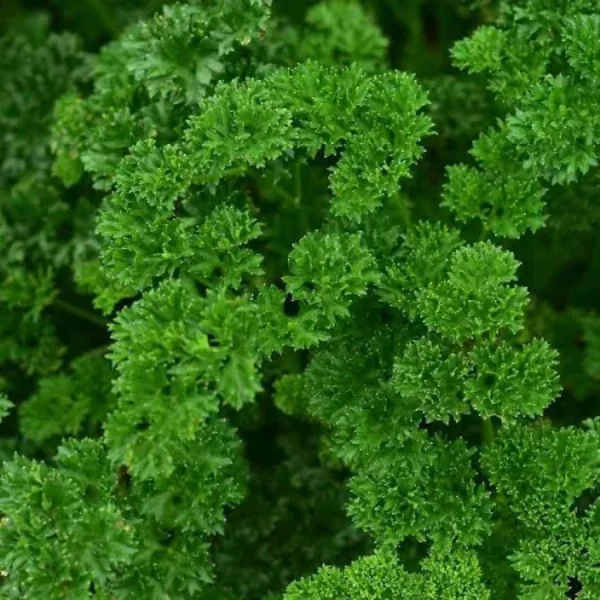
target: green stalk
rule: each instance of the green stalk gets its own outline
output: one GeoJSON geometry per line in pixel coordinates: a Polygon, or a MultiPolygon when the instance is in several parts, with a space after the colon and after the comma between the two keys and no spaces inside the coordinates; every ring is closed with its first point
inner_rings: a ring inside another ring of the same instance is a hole
{"type": "Polygon", "coordinates": [[[495,436],[495,430],[490,417],[487,417],[482,420],[481,430],[482,434],[483,444],[487,446],[493,443],[495,436]]]}
{"type": "Polygon", "coordinates": [[[119,32],[119,28],[110,10],[105,5],[103,0],[87,0],[87,3],[93,11],[98,21],[105,30],[114,37],[119,32]]]}
{"type": "Polygon", "coordinates": [[[60,299],[56,298],[52,304],[55,308],[96,325],[100,326],[104,328],[108,326],[108,322],[92,312],[60,299]]]}

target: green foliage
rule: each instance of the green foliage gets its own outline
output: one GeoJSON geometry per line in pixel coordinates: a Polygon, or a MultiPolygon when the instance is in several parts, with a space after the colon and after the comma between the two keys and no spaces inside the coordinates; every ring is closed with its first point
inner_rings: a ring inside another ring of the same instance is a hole
{"type": "Polygon", "coordinates": [[[291,70],[279,70],[266,79],[220,85],[198,116],[191,118],[180,142],[159,148],[154,141],[140,142],[120,165],[115,177],[117,184],[115,193],[109,197],[99,219],[99,231],[106,242],[102,261],[110,280],[119,284],[118,290],[102,289],[100,305],[107,308],[123,297],[143,289],[154,279],[172,271],[170,256],[180,261],[181,253],[176,246],[190,243],[189,229],[198,218],[194,206],[194,195],[206,195],[209,203],[218,190],[253,169],[265,168],[270,163],[298,153],[297,160],[304,161],[313,156],[323,147],[328,154],[347,141],[344,154],[331,178],[333,211],[358,221],[377,208],[383,198],[393,195],[398,179],[408,173],[407,168],[419,154],[418,138],[429,129],[429,120],[423,115],[413,115],[426,100],[412,77],[392,73],[370,77],[357,66],[342,70],[323,67],[312,61],[291,70]],[[372,131],[384,100],[387,112],[395,112],[398,130],[393,145],[387,142],[390,135],[381,122],[380,133],[386,144],[374,146],[366,134],[372,131]],[[386,160],[386,168],[380,170],[369,163],[386,160]],[[137,232],[134,240],[129,233],[134,226],[137,232]],[[320,95],[315,105],[316,89],[320,95]]]}
{"type": "Polygon", "coordinates": [[[305,19],[307,26],[294,41],[294,51],[299,61],[316,58],[327,64],[340,64],[358,62],[365,70],[379,71],[385,63],[385,56],[389,43],[375,23],[369,17],[359,3],[346,0],[333,0],[316,4],[307,11],[305,19]]]}
{"type": "Polygon", "coordinates": [[[208,7],[198,4],[184,4],[167,6],[153,18],[131,25],[118,40],[110,43],[101,52],[95,65],[94,93],[86,99],[68,95],[57,104],[54,137],[56,156],[55,168],[65,183],[72,183],[70,175],[78,162],[94,176],[96,186],[103,190],[111,187],[111,177],[120,159],[137,140],[151,137],[165,138],[182,126],[192,107],[202,100],[220,77],[230,78],[239,74],[233,65],[244,62],[244,48],[257,40],[268,13],[269,1],[240,0],[236,2],[217,3],[208,7]]]}
{"type": "Polygon", "coordinates": [[[185,600],[318,600],[335,599],[526,600],[593,599],[600,595],[599,445],[600,331],[598,292],[598,87],[600,12],[591,0],[532,0],[459,3],[416,0],[324,0],[305,4],[272,0],[223,0],[92,2],[55,1],[52,20],[19,8],[0,34],[0,337],[0,596],[14,599],[185,600]]]}
{"type": "Polygon", "coordinates": [[[4,420],[14,406],[14,404],[3,394],[0,398],[0,424],[4,420]]]}
{"type": "Polygon", "coordinates": [[[362,528],[373,534],[376,540],[383,544],[397,544],[412,536],[420,541],[433,540],[445,544],[477,544],[487,532],[490,507],[486,492],[473,482],[474,472],[470,463],[473,450],[461,442],[448,442],[438,438],[428,438],[425,433],[416,433],[403,445],[397,443],[379,447],[379,455],[371,458],[371,462],[360,464],[361,471],[351,480],[350,487],[353,497],[349,510],[356,523],[362,528]]]}
{"type": "Polygon", "coordinates": [[[101,353],[91,352],[75,358],[69,367],[69,371],[51,375],[39,380],[37,390],[20,408],[20,424],[23,435],[37,444],[54,437],[70,436],[85,433],[95,433],[114,404],[113,394],[111,389],[113,374],[110,364],[101,353]]]}
{"type": "Polygon", "coordinates": [[[505,328],[516,334],[522,327],[522,315],[526,300],[525,290],[507,285],[515,280],[517,263],[512,256],[487,242],[482,242],[470,248],[460,248],[451,256],[446,276],[443,280],[435,284],[429,284],[417,298],[418,307],[424,321],[428,328],[453,341],[457,341],[485,335],[495,336],[505,328]]]}
{"type": "Polygon", "coordinates": [[[460,417],[474,410],[484,418],[495,416],[509,422],[519,415],[528,416],[539,416],[557,396],[559,389],[555,372],[557,354],[543,341],[537,339],[526,345],[518,348],[506,342],[491,344],[487,342],[480,343],[468,350],[444,342],[436,343],[427,338],[420,338],[410,344],[395,364],[395,386],[399,393],[422,411],[428,421],[438,421],[448,422],[450,418],[458,421],[460,417]]]}
{"type": "Polygon", "coordinates": [[[5,464],[2,476],[2,493],[0,497],[0,509],[6,516],[0,529],[7,582],[6,597],[18,597],[19,591],[25,586],[30,597],[53,597],[89,598],[90,582],[98,583],[99,589],[111,586],[115,579],[116,571],[128,563],[135,550],[135,538],[120,509],[111,498],[111,489],[114,483],[110,467],[100,444],[91,440],[67,443],[59,451],[54,468],[20,457],[5,464]]]}
{"type": "Polygon", "coordinates": [[[598,137],[597,98],[594,83],[597,18],[591,2],[531,2],[517,8],[508,2],[500,2],[501,19],[498,24],[482,26],[470,37],[459,42],[452,51],[457,67],[488,76],[487,84],[504,105],[505,115],[494,130],[482,134],[474,146],[472,153],[478,163],[477,167],[463,165],[450,168],[444,203],[463,222],[475,218],[481,220],[488,229],[497,235],[517,237],[527,230],[536,231],[545,221],[543,194],[557,186],[576,188],[582,177],[597,167],[596,145],[598,137]],[[462,186],[471,190],[464,197],[460,192],[462,186]],[[535,202],[528,201],[533,195],[535,202]]]}
{"type": "Polygon", "coordinates": [[[88,245],[91,233],[91,205],[82,198],[76,205],[62,196],[60,187],[50,175],[51,158],[49,132],[53,102],[60,96],[83,82],[87,76],[89,59],[81,51],[77,38],[69,34],[48,33],[48,24],[44,18],[32,18],[0,38],[0,84],[3,90],[0,101],[0,230],[0,248],[3,258],[0,268],[0,304],[3,313],[0,348],[0,364],[14,364],[28,373],[50,372],[59,366],[63,350],[52,323],[46,313],[58,293],[56,279],[60,270],[70,268],[88,245]]]}
{"type": "Polygon", "coordinates": [[[305,302],[332,324],[338,319],[349,316],[349,306],[352,298],[366,295],[369,284],[378,282],[379,278],[375,261],[364,246],[360,236],[356,234],[325,234],[313,233],[303,238],[290,254],[290,275],[284,277],[287,288],[295,299],[305,302]]]}
{"type": "Polygon", "coordinates": [[[378,70],[384,63],[385,39],[357,3],[337,2],[318,5],[307,15],[307,30],[291,30],[282,36],[268,21],[271,0],[238,0],[229,2],[180,4],[166,6],[155,18],[131,25],[121,37],[103,48],[95,65],[95,89],[92,95],[84,99],[76,95],[66,95],[57,104],[53,138],[56,153],[55,171],[69,185],[78,179],[73,174],[82,172],[82,167],[93,176],[96,187],[108,190],[112,185],[112,177],[121,157],[139,140],[153,138],[162,142],[171,140],[175,132],[180,133],[187,120],[212,92],[217,83],[267,72],[277,65],[294,64],[299,61],[318,57],[326,64],[359,63],[367,70],[378,70]],[[343,11],[343,27],[339,19],[343,11]]]}
{"type": "Polygon", "coordinates": [[[218,578],[214,586],[214,596],[220,598],[243,598],[264,597],[267,592],[284,589],[290,580],[315,571],[323,564],[340,565],[368,551],[370,546],[366,537],[353,526],[344,509],[347,493],[343,472],[326,464],[318,456],[319,433],[307,429],[289,432],[284,418],[284,431],[272,440],[272,452],[283,455],[282,461],[275,464],[259,464],[255,466],[248,483],[248,493],[244,501],[228,515],[224,535],[214,543],[213,552],[218,578]]]}
{"type": "Polygon", "coordinates": [[[584,598],[593,597],[600,590],[597,570],[598,550],[597,540],[598,532],[597,501],[590,502],[584,495],[598,485],[598,435],[594,428],[584,431],[568,428],[553,430],[547,427],[510,429],[484,454],[484,464],[498,492],[505,497],[520,526],[520,544],[510,559],[525,583],[522,597],[527,599],[540,597],[561,598],[569,590],[569,578],[576,578],[583,584],[584,598]]]}
{"type": "Polygon", "coordinates": [[[381,551],[374,555],[358,560],[345,569],[325,567],[316,575],[290,587],[284,596],[284,600],[298,600],[310,598],[335,599],[376,599],[393,598],[404,599],[415,598],[452,600],[457,599],[488,599],[489,595],[478,578],[479,570],[476,557],[466,551],[449,555],[436,549],[423,563],[423,572],[418,574],[405,571],[391,552],[381,551]]]}
{"type": "Polygon", "coordinates": [[[86,75],[87,60],[82,56],[78,39],[74,35],[47,33],[48,25],[45,19],[37,18],[23,31],[16,28],[2,37],[0,45],[0,69],[3,92],[0,101],[0,129],[2,142],[0,153],[0,182],[3,188],[31,169],[34,175],[40,175],[46,171],[48,162],[51,158],[48,145],[48,128],[50,124],[52,106],[55,100],[74,86],[86,75]]]}

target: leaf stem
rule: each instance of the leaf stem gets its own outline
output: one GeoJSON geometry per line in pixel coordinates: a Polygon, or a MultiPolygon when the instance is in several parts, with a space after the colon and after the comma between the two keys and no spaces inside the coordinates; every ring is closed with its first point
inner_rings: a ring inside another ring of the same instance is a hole
{"type": "Polygon", "coordinates": [[[92,312],[79,307],[59,298],[55,298],[51,305],[62,311],[101,327],[108,327],[108,322],[92,312]]]}
{"type": "Polygon", "coordinates": [[[289,192],[285,188],[281,187],[274,187],[273,190],[274,195],[285,201],[292,205],[296,205],[296,198],[289,192]]]}
{"type": "Polygon", "coordinates": [[[483,444],[485,445],[489,445],[493,443],[495,436],[495,430],[492,422],[490,416],[482,420],[481,430],[482,434],[483,444]]]}
{"type": "Polygon", "coordinates": [[[302,177],[301,166],[300,162],[295,163],[294,175],[295,197],[297,205],[301,203],[303,191],[302,190],[302,177]]]}
{"type": "Polygon", "coordinates": [[[119,28],[110,10],[106,8],[103,0],[87,0],[87,4],[92,10],[101,25],[106,31],[108,34],[115,35],[119,32],[119,28]]]}

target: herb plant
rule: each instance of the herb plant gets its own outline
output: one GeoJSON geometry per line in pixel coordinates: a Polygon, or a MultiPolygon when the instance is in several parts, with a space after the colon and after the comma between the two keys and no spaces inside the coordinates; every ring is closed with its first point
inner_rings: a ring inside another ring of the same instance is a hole
{"type": "Polygon", "coordinates": [[[413,0],[325,0],[299,5],[272,0],[197,0],[185,3],[57,1],[52,14],[14,7],[3,20],[0,48],[0,307],[0,456],[0,597],[36,600],[259,600],[422,599],[441,600],[551,600],[600,598],[600,321],[597,296],[600,263],[598,190],[600,7],[590,0],[539,0],[462,2],[413,0]]]}

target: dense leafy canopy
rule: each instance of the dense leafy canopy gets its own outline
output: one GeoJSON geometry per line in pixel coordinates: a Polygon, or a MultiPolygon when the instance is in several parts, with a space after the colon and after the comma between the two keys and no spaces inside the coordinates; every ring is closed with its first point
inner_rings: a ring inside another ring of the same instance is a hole
{"type": "Polygon", "coordinates": [[[423,0],[324,0],[306,4],[259,0],[57,2],[51,14],[15,7],[0,13],[0,190],[0,596],[13,599],[330,600],[356,599],[507,600],[593,599],[600,596],[600,423],[598,419],[600,356],[598,205],[600,7],[590,0],[536,0],[427,3],[423,0]]]}

